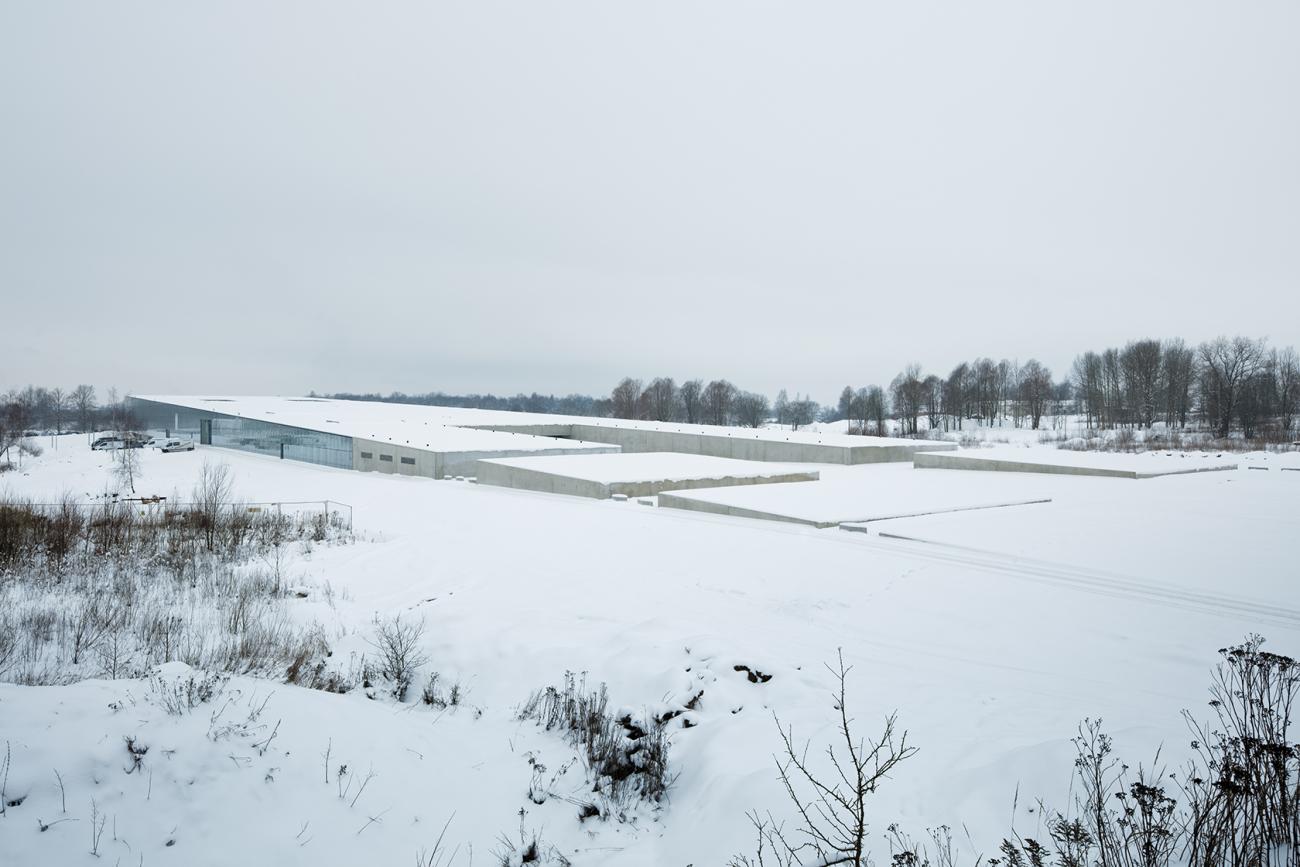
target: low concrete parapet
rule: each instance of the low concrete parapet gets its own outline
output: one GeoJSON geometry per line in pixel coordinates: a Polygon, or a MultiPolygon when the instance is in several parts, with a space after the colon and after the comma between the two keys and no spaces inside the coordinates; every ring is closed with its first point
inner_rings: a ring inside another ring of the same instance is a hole
{"type": "Polygon", "coordinates": [[[662,428],[634,425],[596,424],[576,422],[568,425],[534,424],[474,425],[476,428],[538,436],[551,436],[618,446],[626,453],[669,452],[765,462],[855,464],[910,461],[916,453],[955,450],[957,445],[949,442],[832,435],[826,435],[827,442],[812,441],[813,435],[786,435],[778,431],[751,431],[741,428],[725,433],[716,428],[668,425],[662,428]]]}
{"type": "MultiPolygon", "coordinates": [[[[1083,463],[1071,458],[1063,458],[1059,463],[1040,460],[1021,460],[1003,455],[919,453],[913,457],[913,466],[918,469],[939,469],[1072,475],[1134,479],[1146,479],[1164,476],[1204,472],[1233,470],[1237,468],[1236,463],[1214,463],[1185,466],[1170,465],[1148,468],[1132,468],[1120,466],[1107,466],[1099,462],[1083,463]]],[[[1124,455],[1119,457],[1130,458],[1135,456],[1124,455]]]]}
{"type": "Polygon", "coordinates": [[[658,496],[658,504],[660,508],[670,508],[729,516],[800,524],[821,529],[839,526],[840,521],[822,521],[790,515],[740,507],[691,497],[677,496],[667,493],[658,496]]]}

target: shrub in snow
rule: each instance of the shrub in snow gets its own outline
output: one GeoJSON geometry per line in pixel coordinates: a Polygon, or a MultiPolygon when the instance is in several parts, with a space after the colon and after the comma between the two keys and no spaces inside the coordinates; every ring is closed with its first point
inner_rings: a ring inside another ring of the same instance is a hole
{"type": "Polygon", "coordinates": [[[421,693],[421,702],[438,709],[454,708],[461,705],[464,701],[466,690],[459,681],[454,681],[444,687],[441,674],[437,672],[431,672],[428,677],[421,693]]]}
{"type": "Polygon", "coordinates": [[[192,672],[186,665],[174,664],[162,666],[148,680],[150,698],[171,716],[183,716],[202,704],[209,703],[222,694],[230,676],[211,672],[192,672]]]}
{"type": "Polygon", "coordinates": [[[420,648],[425,628],[423,621],[404,621],[399,615],[387,620],[377,621],[374,638],[371,643],[379,654],[381,667],[380,673],[390,683],[392,696],[399,702],[404,701],[418,669],[428,662],[428,657],[420,648]]]}
{"type": "Polygon", "coordinates": [[[537,867],[570,867],[571,862],[554,847],[543,840],[539,831],[526,832],[524,826],[524,811],[520,810],[520,825],[517,841],[504,834],[499,838],[497,847],[493,854],[496,863],[503,867],[523,867],[523,865],[537,865],[537,867]]]}
{"type": "MultiPolygon", "coordinates": [[[[1251,635],[1244,644],[1224,649],[1210,685],[1212,718],[1208,723],[1182,712],[1192,735],[1190,759],[1180,773],[1169,772],[1158,754],[1150,766],[1133,766],[1118,757],[1099,720],[1084,720],[1072,742],[1076,749],[1071,786],[1075,801],[1064,813],[1040,804],[1042,840],[1011,833],[986,862],[991,867],[1085,867],[1096,864],[1118,867],[1242,867],[1246,865],[1295,865],[1300,863],[1300,747],[1290,729],[1300,689],[1300,661],[1262,650],[1263,638],[1251,635]]],[[[769,812],[749,814],[758,836],[754,853],[733,857],[731,867],[871,864],[865,844],[865,798],[897,763],[912,754],[904,735],[895,740],[892,716],[879,742],[855,739],[844,706],[845,666],[838,667],[837,707],[841,717],[837,747],[829,747],[821,770],[809,766],[807,746],[795,747],[789,730],[781,730],[784,753],[777,764],[797,821],[790,830],[769,812]]],[[[958,862],[948,827],[929,830],[929,842],[912,841],[897,825],[889,825],[887,835],[894,867],[951,867],[958,862]]]]}
{"type": "Polygon", "coordinates": [[[519,711],[519,719],[535,721],[546,729],[559,731],[579,752],[593,781],[593,794],[617,809],[598,809],[601,816],[617,813],[641,801],[659,803],[676,778],[669,770],[666,720],[652,717],[640,721],[627,713],[617,714],[610,711],[605,683],[588,692],[585,678],[566,671],[562,688],[548,687],[533,694],[519,711]]]}
{"type": "Polygon", "coordinates": [[[891,771],[917,751],[907,743],[907,732],[897,733],[895,715],[886,718],[883,732],[877,740],[865,740],[854,732],[847,706],[846,683],[851,667],[846,666],[841,652],[836,668],[828,667],[837,682],[833,697],[838,715],[835,743],[827,746],[824,760],[819,764],[810,759],[808,744],[796,744],[792,730],[777,723],[784,750],[776,762],[779,777],[801,822],[790,833],[769,813],[761,815],[755,810],[749,815],[757,836],[754,856],[740,855],[733,859],[730,867],[749,867],[771,864],[787,867],[811,863],[861,866],[871,863],[866,843],[869,829],[868,801],[891,771]]]}
{"type": "Polygon", "coordinates": [[[191,510],[140,509],[109,502],[89,508],[67,496],[60,504],[46,508],[14,500],[0,501],[0,678],[25,685],[65,683],[91,677],[138,677],[160,663],[179,659],[197,668],[277,676],[296,664],[297,681],[311,686],[331,683],[321,661],[330,653],[322,629],[298,623],[290,614],[282,576],[250,565],[280,539],[299,537],[314,531],[309,521],[263,513],[219,512],[214,524],[191,510]]]}

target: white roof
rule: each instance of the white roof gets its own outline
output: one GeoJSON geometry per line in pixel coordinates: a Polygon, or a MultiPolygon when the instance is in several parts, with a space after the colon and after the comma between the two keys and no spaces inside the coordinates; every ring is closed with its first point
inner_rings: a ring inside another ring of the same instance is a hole
{"type": "Polygon", "coordinates": [[[456,452],[554,449],[561,444],[565,449],[610,448],[607,444],[566,441],[558,444],[555,438],[525,434],[476,429],[463,426],[464,418],[455,414],[473,411],[411,405],[318,398],[252,396],[131,395],[140,399],[357,438],[443,452],[456,452]]]}
{"type": "Polygon", "coordinates": [[[915,440],[764,428],[760,429],[447,407],[309,397],[262,396],[131,395],[138,398],[355,437],[442,451],[469,451],[481,449],[526,448],[528,439],[545,440],[545,447],[554,447],[554,441],[519,433],[473,429],[480,426],[521,427],[539,425],[572,425],[666,431],[763,441],[829,445],[854,448],[919,445],[915,440]]]}

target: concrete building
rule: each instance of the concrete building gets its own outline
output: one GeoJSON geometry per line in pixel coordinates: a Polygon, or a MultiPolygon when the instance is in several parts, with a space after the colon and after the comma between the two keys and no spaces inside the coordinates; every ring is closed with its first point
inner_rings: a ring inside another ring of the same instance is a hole
{"type": "Polygon", "coordinates": [[[127,398],[131,410],[147,429],[191,436],[202,444],[336,467],[442,478],[457,475],[474,475],[478,459],[625,452],[673,452],[753,461],[850,464],[910,460],[916,452],[955,449],[950,443],[827,434],[591,418],[305,397],[158,396],[140,395],[127,398]]]}
{"type": "Polygon", "coordinates": [[[311,398],[133,396],[127,398],[129,411],[147,428],[196,439],[198,443],[339,468],[442,478],[473,473],[478,459],[535,455],[565,455],[618,452],[617,446],[454,426],[423,416],[418,406],[403,414],[357,412],[367,407],[385,405],[311,398]]]}

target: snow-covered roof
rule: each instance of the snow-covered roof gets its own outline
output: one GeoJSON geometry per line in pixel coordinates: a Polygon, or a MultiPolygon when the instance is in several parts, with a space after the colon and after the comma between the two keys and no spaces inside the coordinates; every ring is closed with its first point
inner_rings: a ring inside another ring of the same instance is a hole
{"type": "MultiPolygon", "coordinates": [[[[466,418],[456,414],[474,411],[412,405],[300,397],[157,395],[131,395],[139,399],[356,438],[445,452],[555,449],[557,441],[550,437],[466,427],[466,418]]],[[[565,441],[564,448],[608,448],[606,444],[565,441]]]]}
{"type": "Polygon", "coordinates": [[[132,395],[136,398],[374,440],[448,451],[505,448],[526,448],[529,431],[507,432],[511,428],[563,425],[661,431],[773,442],[784,442],[852,447],[918,446],[917,440],[853,436],[845,434],[763,428],[747,428],[446,407],[310,397],[263,396],[132,395]],[[502,437],[513,437],[513,445],[502,445],[502,437]]]}

